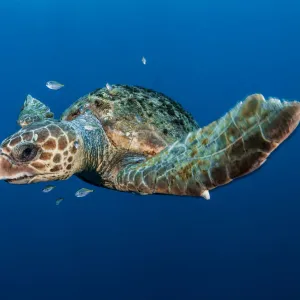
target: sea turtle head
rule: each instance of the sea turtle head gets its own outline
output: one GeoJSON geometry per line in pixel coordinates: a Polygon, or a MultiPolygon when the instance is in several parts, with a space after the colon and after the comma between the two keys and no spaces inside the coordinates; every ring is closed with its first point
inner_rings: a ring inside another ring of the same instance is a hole
{"type": "Polygon", "coordinates": [[[80,170],[81,157],[83,149],[80,148],[82,141],[77,135],[76,130],[67,122],[46,119],[32,123],[26,126],[11,136],[4,140],[0,146],[0,178],[10,183],[19,184],[26,184],[44,181],[61,180],[69,178],[73,174],[80,170]]]}
{"type": "Polygon", "coordinates": [[[53,118],[54,114],[51,112],[49,107],[48,107],[40,101],[28,94],[21,109],[17,123],[22,127],[24,127],[34,122],[40,121],[45,119],[49,119],[53,118]]]}

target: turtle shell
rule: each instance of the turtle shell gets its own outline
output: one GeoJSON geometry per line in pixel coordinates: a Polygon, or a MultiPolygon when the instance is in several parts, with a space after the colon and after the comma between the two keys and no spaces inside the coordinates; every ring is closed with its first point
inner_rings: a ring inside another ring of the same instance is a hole
{"type": "Polygon", "coordinates": [[[90,110],[99,120],[112,144],[117,148],[124,149],[140,153],[149,156],[155,155],[167,146],[188,133],[198,128],[198,125],[191,115],[183,109],[181,105],[163,94],[143,87],[122,85],[112,85],[112,89],[102,88],[95,91],[79,99],[63,113],[61,119],[70,121],[90,110]]]}

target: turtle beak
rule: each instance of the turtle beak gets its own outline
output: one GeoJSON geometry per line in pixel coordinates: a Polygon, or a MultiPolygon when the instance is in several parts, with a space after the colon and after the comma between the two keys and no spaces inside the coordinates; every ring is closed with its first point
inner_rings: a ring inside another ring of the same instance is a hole
{"type": "Polygon", "coordinates": [[[0,161],[0,180],[6,179],[12,175],[12,165],[9,161],[2,153],[2,151],[1,150],[0,161]]]}
{"type": "Polygon", "coordinates": [[[29,182],[30,180],[34,175],[31,169],[27,166],[21,165],[17,165],[13,164],[7,156],[0,151],[0,180],[4,180],[10,183],[20,184],[24,184],[29,182]]]}

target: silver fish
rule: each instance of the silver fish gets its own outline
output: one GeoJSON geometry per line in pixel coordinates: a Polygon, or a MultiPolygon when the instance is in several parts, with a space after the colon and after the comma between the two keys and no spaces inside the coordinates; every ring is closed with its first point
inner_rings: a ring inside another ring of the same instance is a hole
{"type": "Polygon", "coordinates": [[[142,57],[142,62],[145,66],[147,62],[145,57],[142,57]]]}
{"type": "Polygon", "coordinates": [[[74,142],[74,146],[77,150],[79,147],[79,142],[77,141],[74,142]]]}
{"type": "Polygon", "coordinates": [[[65,198],[58,198],[56,201],[56,205],[58,206],[64,199],[65,198]]]}
{"type": "Polygon", "coordinates": [[[45,187],[42,191],[45,193],[47,193],[51,191],[56,187],[52,185],[49,185],[45,187]]]}
{"type": "Polygon", "coordinates": [[[112,90],[112,86],[108,83],[106,83],[106,87],[108,91],[111,91],[112,90]]]}
{"type": "Polygon", "coordinates": [[[65,84],[62,84],[56,81],[48,81],[46,84],[46,85],[49,89],[56,90],[60,89],[65,86],[63,85],[65,84]]]}
{"type": "Polygon", "coordinates": [[[89,189],[83,188],[82,188],[76,192],[75,195],[77,197],[84,197],[90,193],[94,191],[89,189]]]}

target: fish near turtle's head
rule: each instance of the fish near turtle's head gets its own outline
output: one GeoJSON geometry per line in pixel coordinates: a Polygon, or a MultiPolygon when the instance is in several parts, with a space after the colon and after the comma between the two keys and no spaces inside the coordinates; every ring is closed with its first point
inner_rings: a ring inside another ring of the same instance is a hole
{"type": "Polygon", "coordinates": [[[2,143],[0,147],[0,179],[5,180],[10,183],[19,184],[26,184],[44,181],[61,180],[68,178],[80,170],[82,161],[80,158],[83,150],[79,147],[82,142],[79,137],[77,137],[75,129],[67,122],[62,122],[54,120],[44,120],[38,122],[32,123],[6,139],[2,143]]]}

